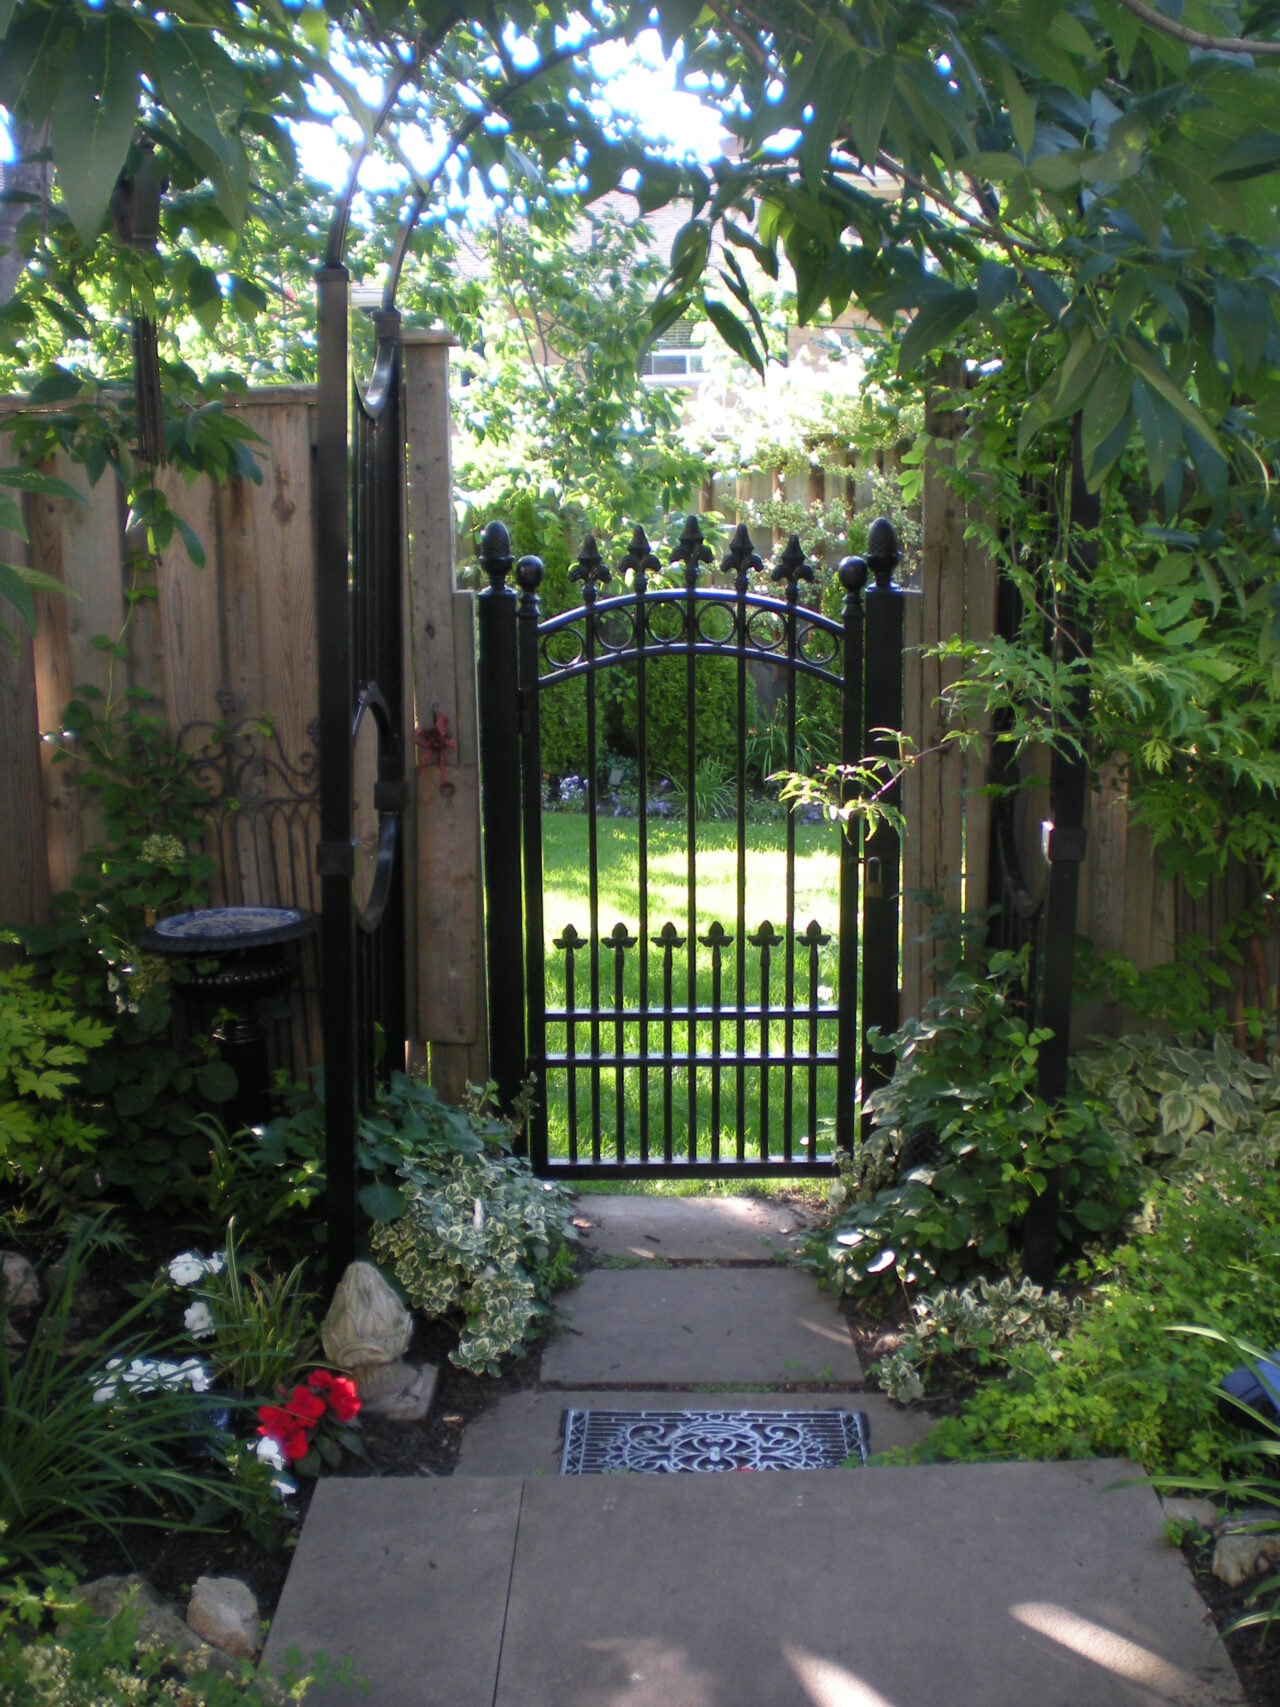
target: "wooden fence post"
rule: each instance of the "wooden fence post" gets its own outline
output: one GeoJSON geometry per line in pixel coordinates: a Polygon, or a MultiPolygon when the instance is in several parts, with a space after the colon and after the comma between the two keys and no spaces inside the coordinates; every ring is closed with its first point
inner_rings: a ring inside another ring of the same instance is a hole
{"type": "MultiPolygon", "coordinates": [[[[0,637],[0,775],[5,777],[8,808],[0,822],[0,920],[16,927],[43,922],[48,916],[50,894],[44,787],[32,637],[9,612],[10,624],[18,638],[17,653],[0,637]]],[[[26,544],[15,535],[0,529],[0,560],[26,565],[26,544]]],[[[4,964],[5,951],[0,947],[0,964],[4,964]]]]}
{"type": "Polygon", "coordinates": [[[467,1082],[483,1084],[488,1078],[476,686],[474,594],[456,589],[450,427],[448,349],[456,341],[446,332],[408,329],[403,334],[408,464],[409,609],[416,725],[433,744],[418,750],[422,767],[410,779],[416,852],[408,901],[411,974],[409,1010],[411,1035],[430,1046],[430,1082],[447,1101],[461,1101],[467,1082]]]}

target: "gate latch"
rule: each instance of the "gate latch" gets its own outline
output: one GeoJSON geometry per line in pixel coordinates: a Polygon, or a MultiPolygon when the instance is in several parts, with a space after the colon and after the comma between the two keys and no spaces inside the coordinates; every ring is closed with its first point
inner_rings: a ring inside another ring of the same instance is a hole
{"type": "Polygon", "coordinates": [[[876,856],[867,857],[866,864],[865,899],[877,899],[882,898],[884,893],[880,857],[876,856]]]}

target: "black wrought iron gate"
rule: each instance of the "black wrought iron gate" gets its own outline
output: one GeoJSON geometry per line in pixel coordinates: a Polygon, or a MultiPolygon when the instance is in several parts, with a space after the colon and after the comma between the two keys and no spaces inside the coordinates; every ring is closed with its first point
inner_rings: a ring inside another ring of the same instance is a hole
{"type": "Polygon", "coordinates": [[[868,1027],[897,1025],[900,849],[892,826],[840,839],[837,931],[797,919],[795,816],[786,816],[784,882],[762,920],[748,914],[749,814],[747,735],[752,666],[766,666],[784,678],[786,771],[798,769],[797,687],[804,677],[834,690],[842,765],[882,752],[902,719],[903,591],[892,582],[899,555],[891,524],[874,523],[867,557],[842,560],[843,610],[838,620],[802,603],[801,590],[815,575],[794,536],[768,572],[741,525],[721,561],[722,585],[699,581],[713,554],[691,515],[665,573],[639,528],[616,569],[623,591],[600,596],[614,578],[589,536],[570,576],[581,586],[581,606],[540,621],[541,561],[529,556],[514,564],[506,528],[490,523],[481,541],[480,562],[489,584],[479,595],[481,751],[492,1069],[507,1108],[528,1088],[530,1155],[538,1172],[596,1176],[795,1174],[829,1169],[854,1142],[860,1089],[877,1071],[864,1041],[868,1027]],[[544,932],[542,710],[545,697],[579,679],[585,694],[587,893],[584,921],[552,920],[551,962],[544,932]],[[698,904],[696,731],[700,664],[727,659],[734,683],[737,740],[732,762],[736,912],[729,920],[703,917],[698,904]],[[679,919],[655,915],[651,902],[649,678],[670,659],[683,659],[685,900],[679,919]],[[635,691],[636,895],[630,920],[601,919],[600,852],[603,672],[632,671],[635,691]]]}

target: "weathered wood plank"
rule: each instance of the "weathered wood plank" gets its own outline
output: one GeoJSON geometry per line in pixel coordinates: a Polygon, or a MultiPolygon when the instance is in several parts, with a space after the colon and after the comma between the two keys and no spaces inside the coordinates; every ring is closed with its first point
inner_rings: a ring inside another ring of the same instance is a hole
{"type": "MultiPolygon", "coordinates": [[[[929,953],[920,938],[928,923],[929,909],[916,898],[923,885],[922,872],[935,861],[934,841],[937,827],[924,813],[920,769],[913,765],[903,778],[902,807],[907,829],[902,844],[903,936],[901,987],[901,1018],[919,1016],[925,1000],[924,969],[929,953]]],[[[918,595],[906,599],[904,617],[904,731],[918,752],[922,744],[928,709],[923,700],[922,638],[923,600],[918,595]]]]}
{"type": "MultiPolygon", "coordinates": [[[[9,621],[18,638],[16,656],[10,644],[0,639],[0,775],[6,780],[6,806],[0,822],[0,918],[5,924],[22,926],[45,921],[49,910],[49,860],[33,638],[20,623],[9,621]]],[[[0,561],[27,565],[27,544],[15,534],[0,529],[0,561]]]]}
{"type": "MultiPolygon", "coordinates": [[[[60,456],[51,471],[83,494],[84,504],[37,494],[27,507],[31,565],[64,584],[68,594],[37,594],[35,601],[37,626],[33,651],[39,723],[43,729],[62,729],[64,709],[80,688],[89,687],[102,696],[99,711],[113,691],[121,692],[128,686],[127,663],[114,666],[110,654],[92,644],[97,635],[116,642],[124,625],[123,542],[117,484],[106,478],[91,488],[83,471],[60,456]]],[[[69,887],[84,853],[100,833],[100,817],[83,791],[70,786],[75,764],[46,743],[42,751],[50,887],[54,894],[69,887]]]]}
{"type": "MultiPolygon", "coordinates": [[[[448,392],[448,341],[432,334],[408,334],[405,346],[405,387],[409,477],[408,494],[409,579],[416,723],[430,727],[437,715],[446,718],[457,749],[447,754],[445,770],[431,764],[414,776],[415,883],[417,988],[415,1036],[434,1045],[482,1046],[485,1032],[482,966],[483,953],[474,649],[471,597],[456,592],[448,392]]],[[[460,1056],[432,1049],[432,1075],[443,1094],[457,1094],[457,1084],[460,1056]],[[448,1088],[436,1078],[437,1067],[451,1081],[448,1088]]]]}

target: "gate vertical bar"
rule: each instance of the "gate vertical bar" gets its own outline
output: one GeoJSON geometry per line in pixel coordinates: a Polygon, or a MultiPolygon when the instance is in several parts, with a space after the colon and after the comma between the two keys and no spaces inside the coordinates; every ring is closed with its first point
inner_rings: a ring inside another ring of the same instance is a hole
{"type": "Polygon", "coordinates": [[[745,1159],[746,933],[746,733],[748,612],[747,597],[750,572],[764,567],[744,524],[738,523],[720,567],[733,573],[736,598],[734,632],[737,660],[737,769],[735,986],[736,1018],[736,1052],[735,1081],[736,1119],[736,1159],[741,1164],[745,1159]]]}
{"type": "MultiPolygon", "coordinates": [[[[785,1015],[784,1030],[786,1064],[783,1081],[784,1160],[793,1160],[794,1080],[795,918],[795,874],[796,828],[795,812],[788,811],[786,822],[785,879],[786,895],[784,990],[785,1015]]],[[[784,581],[786,602],[785,642],[788,671],[787,730],[787,770],[794,773],[797,768],[796,737],[799,682],[797,668],[798,627],[797,606],[800,579],[813,580],[813,569],[807,564],[797,534],[792,534],[774,572],[774,579],[784,581]]]]}
{"type": "Polygon", "coordinates": [[[523,965],[520,811],[519,708],[516,595],[506,582],[513,568],[509,534],[501,522],[493,521],[483,530],[478,558],[489,583],[478,595],[481,796],[486,893],[490,1060],[502,1110],[510,1111],[519,1093],[525,1072],[525,1001],[523,965]]]}
{"type": "MultiPolygon", "coordinates": [[[[859,948],[859,864],[863,837],[859,826],[847,826],[841,838],[838,961],[837,1072],[836,1142],[838,1150],[851,1155],[860,1122],[855,1120],[855,1082],[860,1073],[858,1016],[859,948]]],[[[862,595],[869,573],[863,558],[851,555],[840,562],[838,572],[845,591],[843,610],[841,764],[847,767],[862,759],[863,717],[864,621],[862,595]]],[[[852,794],[854,785],[846,779],[841,789],[845,798],[852,794]]]]}
{"type": "Polygon", "coordinates": [[[642,528],[636,526],[619,574],[632,570],[635,605],[633,617],[636,654],[637,705],[638,824],[639,1072],[639,1131],[641,1163],[648,1163],[649,1066],[648,787],[646,644],[647,632],[646,590],[648,573],[661,567],[642,528]]]}
{"type": "Polygon", "coordinates": [[[325,1065],[325,1153],[329,1275],[333,1285],[356,1253],[356,1133],[358,1120],[355,1054],[355,928],[352,889],[353,874],[351,721],[354,686],[352,663],[348,523],[348,274],[342,266],[326,266],[317,272],[318,370],[316,477],[318,671],[325,690],[320,697],[320,838],[316,859],[321,893],[322,1021],[325,1065]]]}
{"type": "Polygon", "coordinates": [[[697,954],[696,861],[696,667],[697,619],[696,586],[700,565],[713,559],[695,515],[688,516],[677,547],[672,554],[672,562],[684,562],[686,587],[685,632],[686,656],[687,917],[686,946],[688,1016],[686,1030],[688,1063],[687,1104],[688,1112],[687,1157],[691,1164],[697,1159],[697,954]]]}
{"type": "Polygon", "coordinates": [[[596,602],[598,586],[612,578],[602,560],[594,536],[588,533],[570,578],[583,584],[586,714],[589,893],[590,1067],[592,1160],[597,1166],[601,1160],[600,995],[599,890],[598,865],[598,749],[595,657],[597,632],[596,602]]]}
{"type": "MultiPolygon", "coordinates": [[[[891,1032],[898,1024],[900,840],[896,829],[882,820],[865,840],[866,858],[862,982],[862,1073],[864,1102],[874,1084],[887,1079],[887,1071],[865,1044],[869,1025],[891,1032]]],[[[874,579],[865,595],[866,690],[865,707],[865,753],[887,759],[897,759],[899,747],[891,735],[872,735],[872,730],[900,730],[902,717],[904,593],[892,580],[900,555],[892,524],[882,517],[871,525],[866,563],[874,579]]],[[[886,804],[897,806],[901,789],[895,782],[882,796],[886,804]]]]}
{"type": "Polygon", "coordinates": [[[521,557],[515,569],[521,592],[518,608],[518,679],[523,811],[523,865],[526,874],[524,924],[527,1003],[526,1071],[534,1080],[529,1129],[530,1158],[535,1171],[545,1171],[548,1161],[546,979],[543,905],[542,794],[539,686],[538,591],[543,575],[543,563],[535,556],[521,557]]]}

